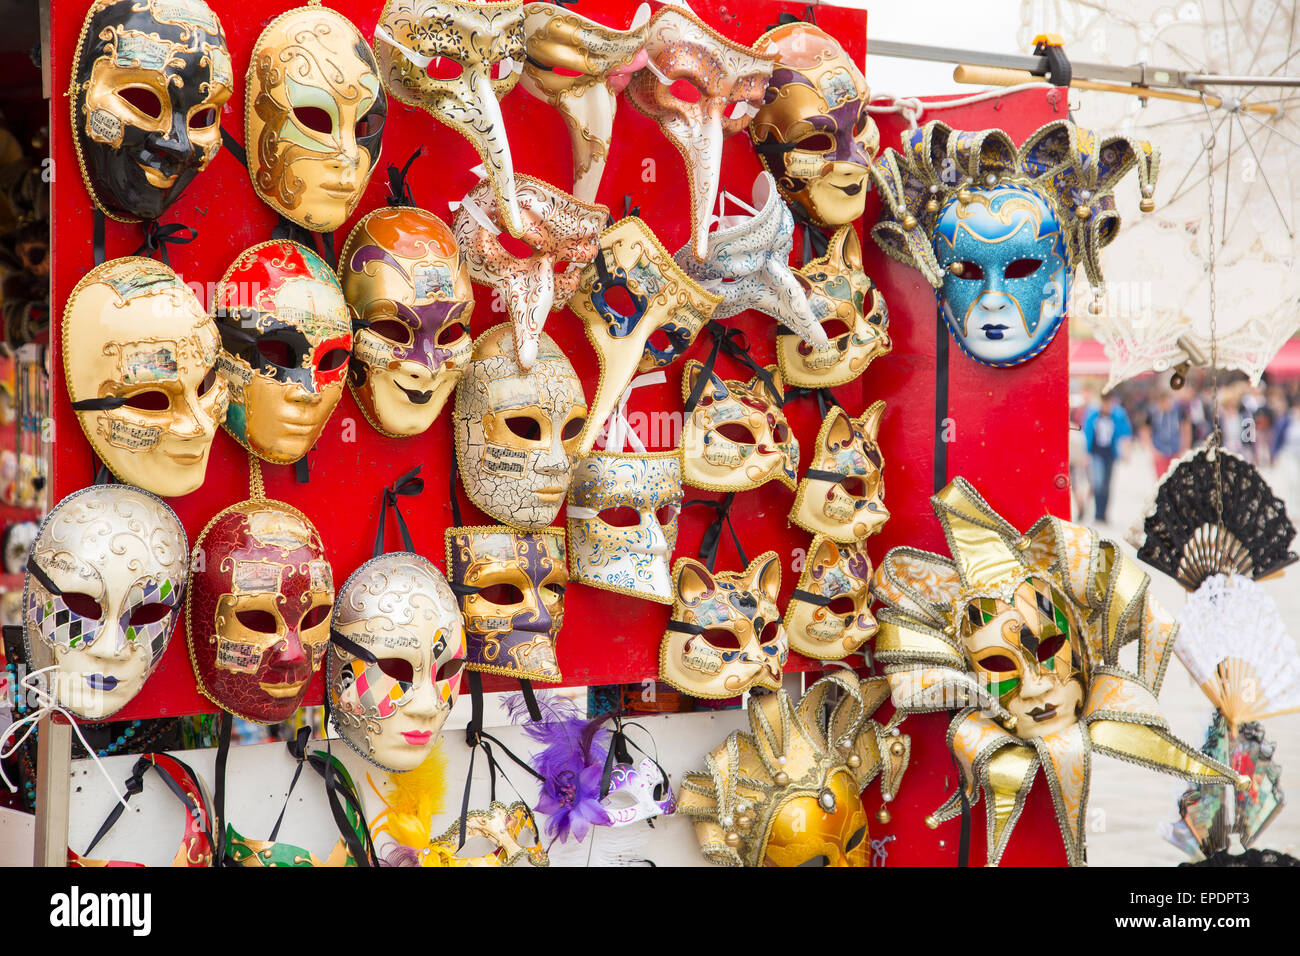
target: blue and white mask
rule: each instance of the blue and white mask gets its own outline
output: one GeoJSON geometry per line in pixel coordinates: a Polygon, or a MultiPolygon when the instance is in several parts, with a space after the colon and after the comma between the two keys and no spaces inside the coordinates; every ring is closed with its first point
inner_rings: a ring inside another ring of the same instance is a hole
{"type": "Polygon", "coordinates": [[[1052,207],[1035,192],[1019,185],[1006,185],[968,191],[965,202],[954,196],[941,210],[932,235],[935,258],[944,272],[938,296],[946,322],[959,346],[976,361],[993,366],[1016,365],[1034,356],[1051,342],[1065,314],[1065,300],[1070,278],[1063,231],[1052,207]]]}

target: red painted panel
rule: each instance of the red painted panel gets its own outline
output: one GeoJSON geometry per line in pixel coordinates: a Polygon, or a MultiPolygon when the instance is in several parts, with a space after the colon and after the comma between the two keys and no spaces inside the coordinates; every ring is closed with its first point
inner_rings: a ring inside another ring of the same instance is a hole
{"type": "MultiPolygon", "coordinates": [[[[1025,527],[1047,509],[1066,514],[1066,444],[1067,344],[1064,332],[1042,355],[1020,368],[992,371],[952,350],[949,474],[967,476],[1013,522],[1025,527]]],[[[311,483],[297,484],[291,468],[263,465],[267,494],[295,504],[318,524],[339,583],[370,554],[381,488],[419,462],[429,486],[420,498],[402,501],[420,549],[442,566],[442,529],[451,524],[446,475],[453,444],[446,412],[424,436],[400,441],[376,434],[346,394],[312,456],[311,483]]],[[[836,395],[855,414],[879,397],[889,403],[881,433],[891,520],[869,546],[874,559],[900,543],[941,550],[944,543],[927,501],[932,491],[936,332],[933,294],[917,274],[884,257],[866,240],[867,268],[889,303],[894,352],[836,395]]],[[[567,683],[617,683],[654,676],[667,607],[573,585],[558,651],[567,683]]],[[[193,244],[171,248],[173,264],[185,279],[211,291],[238,252],[269,237],[276,216],[255,196],[245,170],[224,150],[165,218],[200,230],[193,244]]],[[[601,197],[619,217],[626,194],[671,251],[688,240],[688,200],[682,159],[654,125],[626,102],[621,102],[601,197]]],[[[56,170],[53,299],[60,304],[92,263],[92,207],[78,173],[64,91],[85,5],[63,4],[52,9],[53,70],[59,95],[53,100],[52,153],[56,170]]],[[[383,159],[354,219],[384,203],[383,170],[404,163],[418,144],[427,147],[411,172],[415,200],[440,216],[477,181],[469,170],[480,161],[468,142],[427,115],[391,100],[383,159]]],[[[920,821],[941,801],[956,780],[943,736],[945,717],[910,720],[915,755],[893,823],[872,833],[894,833],[890,862],[953,863],[956,855],[957,823],[932,833],[920,821]]],[[[568,136],[560,116],[519,88],[502,102],[517,170],[565,186],[572,180],[568,136]]],[[[798,578],[789,564],[810,537],[786,520],[794,495],[773,481],[736,499],[737,526],[749,556],[771,548],[786,558],[783,600],[798,578]]],[[[244,451],[223,432],[217,438],[203,489],[173,503],[193,541],[213,514],[248,495],[244,451]]],[[[182,632],[178,631],[156,675],[123,717],[173,716],[212,709],[196,692],[182,632]]],[[[1031,90],[995,101],[931,114],[961,128],[1003,127],[1019,140],[1057,115],[1052,94],[1031,90]]],[[[58,334],[54,335],[55,501],[91,481],[91,452],[66,401],[58,334]]],[[[801,16],[806,4],[748,0],[695,0],[693,7],[724,34],[745,43],[754,41],[785,10],[801,16]]],[[[258,34],[291,0],[252,4],[209,0],[223,20],[237,74],[242,75],[258,34]]],[[[1006,862],[1063,861],[1044,785],[1037,786],[1006,862]]],[[[545,329],[564,347],[592,394],[598,365],[574,316],[553,313],[545,329]]],[[[723,186],[746,199],[760,167],[747,138],[740,134],[725,142],[723,186]]],[[[820,6],[818,20],[860,63],[866,46],[864,12],[820,6]]],[[[637,390],[633,412],[680,412],[679,362],[666,384],[637,390]]],[[[773,321],[749,312],[727,323],[743,329],[759,362],[774,362],[773,321]]],[[[629,22],[637,0],[580,0],[575,9],[615,25],[629,22]]],[[[804,447],[811,448],[819,421],[813,401],[793,402],[788,419],[804,447]]],[[[108,222],[108,256],[129,255],[141,241],[140,227],[108,222]]],[[[695,553],[709,517],[690,508],[682,517],[678,553],[695,553]]],[[[380,5],[372,0],[331,0],[369,36],[380,5]]],[[[506,319],[479,288],[473,333],[506,319]]],[[[236,90],[222,117],[223,127],[242,140],[243,90],[236,90]]],[[[883,143],[895,144],[901,121],[890,115],[880,120],[883,143]]],[[[976,811],[973,862],[982,862],[982,811],[976,811]]],[[[651,429],[649,448],[671,447],[673,435],[651,429]]],[[[735,567],[737,559],[725,534],[719,568],[735,567]]],[[[735,378],[743,370],[722,357],[719,369],[735,378]]],[[[795,657],[790,669],[819,669],[820,665],[795,657]]],[[[466,523],[489,523],[469,506],[466,523]]],[[[865,223],[874,222],[875,202],[869,200],[865,223]]],[[[320,701],[319,680],[307,700],[320,701]]],[[[335,237],[341,247],[351,221],[335,237]]]]}

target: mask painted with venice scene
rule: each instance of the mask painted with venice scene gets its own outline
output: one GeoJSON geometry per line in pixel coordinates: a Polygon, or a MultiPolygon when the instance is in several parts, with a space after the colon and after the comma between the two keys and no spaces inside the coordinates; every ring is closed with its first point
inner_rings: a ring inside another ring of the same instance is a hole
{"type": "Polygon", "coordinates": [[[474,303],[470,281],[450,229],[438,217],[414,206],[378,208],[359,221],[342,249],[339,269],[342,287],[354,325],[353,355],[350,364],[349,385],[364,415],[381,433],[394,437],[406,437],[426,432],[443,407],[473,353],[469,325],[474,303]]]}
{"type": "Polygon", "coordinates": [[[222,28],[216,14],[201,0],[95,0],[88,10],[77,50],[70,94],[74,140],[84,180],[96,206],[108,216],[124,221],[157,220],[216,155],[221,143],[219,120],[222,108],[233,92],[233,71],[222,28]]]}
{"type": "Polygon", "coordinates": [[[792,649],[805,656],[823,660],[840,660],[858,651],[876,632],[878,625],[870,610],[872,565],[865,547],[860,544],[838,544],[822,535],[815,535],[807,550],[807,557],[795,590],[788,604],[784,621],[792,649]]]}
{"type": "Polygon", "coordinates": [[[783,387],[779,370],[774,365],[748,381],[725,380],[698,361],[687,361],[682,378],[682,397],[688,405],[682,431],[683,481],[686,485],[724,492],[750,490],[774,479],[794,490],[796,485],[800,446],[787,422],[782,407],[783,387]],[[695,405],[690,408],[690,397],[697,387],[701,388],[695,405]],[[708,379],[699,387],[701,375],[708,379]]]}
{"type": "Polygon", "coordinates": [[[815,534],[821,534],[838,543],[851,544],[877,532],[891,516],[884,503],[883,456],[876,438],[886,403],[877,400],[858,419],[852,418],[838,406],[831,409],[819,431],[809,468],[800,481],[789,520],[815,534]]]}

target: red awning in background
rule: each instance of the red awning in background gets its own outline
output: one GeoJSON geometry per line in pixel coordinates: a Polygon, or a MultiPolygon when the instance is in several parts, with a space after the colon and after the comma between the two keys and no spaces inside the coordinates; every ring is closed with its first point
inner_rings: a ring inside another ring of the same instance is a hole
{"type": "MultiPolygon", "coordinates": [[[[1100,343],[1094,340],[1072,339],[1070,343],[1069,366],[1071,375],[1108,376],[1110,364],[1100,343]]],[[[1267,374],[1281,376],[1300,376],[1300,340],[1292,339],[1285,343],[1267,367],[1267,374]]]]}

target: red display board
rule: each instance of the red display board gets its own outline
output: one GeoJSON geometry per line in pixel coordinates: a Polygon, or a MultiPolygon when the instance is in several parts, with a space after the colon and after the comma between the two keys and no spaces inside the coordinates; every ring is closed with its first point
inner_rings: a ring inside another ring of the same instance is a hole
{"type": "MultiPolygon", "coordinates": [[[[1067,514],[1067,336],[1064,330],[1044,353],[1017,368],[991,370],[950,349],[947,475],[964,475],[1011,521],[1023,528],[1047,511],[1067,514]]],[[[417,464],[423,465],[424,495],[401,501],[419,549],[443,566],[442,530],[451,525],[447,470],[453,450],[449,410],[423,436],[399,441],[376,433],[346,393],[311,457],[310,483],[298,484],[292,468],[263,464],[267,495],[293,503],[315,522],[329,551],[337,583],[371,555],[381,489],[417,464]]],[[[934,295],[919,275],[882,255],[867,235],[863,244],[868,270],[887,298],[894,349],[857,381],[834,391],[854,415],[878,398],[888,403],[880,435],[891,520],[868,545],[873,560],[902,543],[942,551],[945,544],[928,502],[934,483],[937,330],[934,295]]],[[[95,463],[66,397],[59,351],[62,304],[76,281],[92,267],[92,204],[78,173],[65,92],[86,4],[52,5],[54,228],[54,501],[91,482],[95,463]]],[[[608,684],[654,678],[668,607],[574,584],[568,590],[558,653],[566,684],[608,684]]],[[[269,238],[277,217],[256,197],[244,168],[224,149],[162,220],[196,227],[197,240],[171,249],[172,264],[187,282],[203,284],[209,306],[216,283],[242,249],[269,238]]],[[[599,197],[620,217],[626,195],[670,251],[689,238],[688,191],[683,160],[656,125],[623,100],[599,197]]],[[[479,158],[462,136],[391,98],[381,161],[353,220],[336,234],[337,249],[358,217],[386,203],[385,170],[425,146],[410,175],[416,203],[449,220],[448,205],[472,188],[479,158]]],[[[958,824],[931,831],[921,822],[956,786],[955,769],[944,740],[945,714],[908,720],[914,756],[890,825],[872,824],[873,838],[893,833],[889,863],[956,863],[958,824]]],[[[572,176],[568,134],[560,115],[518,87],[502,102],[516,170],[568,188],[572,176]]],[[[783,556],[782,602],[789,597],[809,535],[787,520],[794,494],[775,481],[738,496],[733,514],[748,555],[772,549],[783,556]]],[[[193,541],[214,513],[249,495],[245,452],[232,438],[219,432],[203,488],[172,503],[193,541]]],[[[1002,127],[1018,140],[1064,113],[1064,100],[1046,88],[926,114],[960,128],[1002,127]]],[[[156,673],[122,718],[173,716],[214,710],[196,689],[180,626],[156,673]]],[[[784,11],[803,17],[807,4],[746,0],[693,0],[700,17],[734,40],[752,44],[784,11]]],[[[1004,862],[1065,862],[1045,784],[1033,791],[1004,862]]],[[[208,0],[222,19],[238,78],[242,76],[259,33],[293,0],[248,3],[208,0]]],[[[681,361],[668,370],[668,384],[637,389],[630,411],[647,413],[650,426],[642,436],[651,450],[671,447],[675,435],[662,425],[680,406],[681,361]]],[[[578,319],[566,311],[552,314],[546,325],[593,394],[599,368],[578,319]]],[[[866,13],[819,4],[815,18],[860,64],[866,52],[866,13]]],[[[747,200],[760,164],[743,133],[724,142],[723,187],[747,200]]],[[[774,320],[751,311],[726,322],[744,331],[758,362],[775,363],[774,320]]],[[[629,23],[638,0],[581,0],[570,7],[615,26],[629,23]]],[[[803,398],[786,406],[790,423],[804,449],[811,449],[820,423],[815,401],[803,398]]],[[[712,516],[709,509],[693,508],[681,517],[677,554],[694,554],[712,516]]],[[[107,256],[129,256],[143,240],[141,227],[108,222],[107,256]]],[[[378,14],[379,0],[330,0],[369,37],[378,14]]],[[[473,334],[508,319],[487,289],[476,288],[473,334]]],[[[224,129],[243,140],[242,81],[221,117],[224,129]]],[[[879,117],[883,145],[895,145],[905,124],[895,113],[879,117]]],[[[972,863],[983,863],[983,808],[974,811],[972,863]]],[[[723,535],[718,569],[739,567],[729,536],[723,535]]],[[[750,377],[742,367],[721,355],[718,369],[728,377],[750,377]]],[[[788,669],[819,671],[824,665],[792,655],[788,669]]],[[[467,505],[466,524],[493,523],[467,505]]],[[[872,196],[863,223],[869,228],[879,204],[872,196]]],[[[319,677],[306,700],[320,702],[319,677]]],[[[512,686],[507,680],[488,680],[488,689],[512,686]]],[[[888,87],[888,76],[868,76],[869,82],[888,87]]],[[[687,498],[719,497],[689,488],[687,498]]],[[[880,797],[867,797],[873,815],[880,797]]]]}

